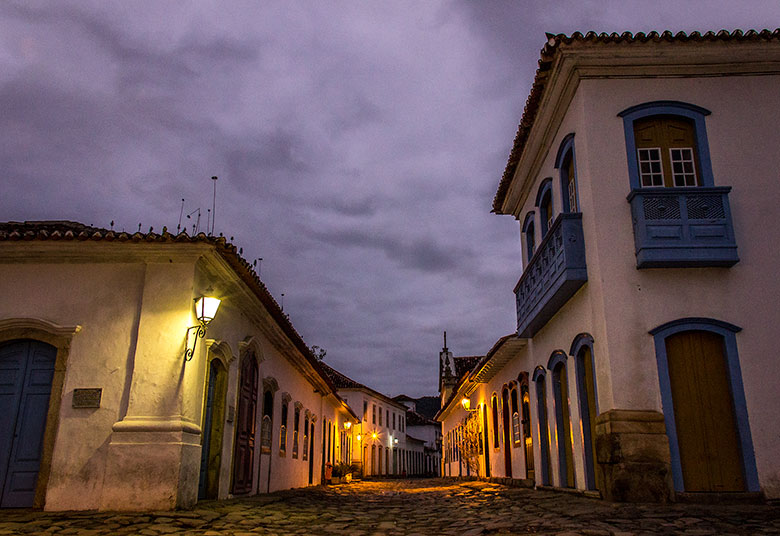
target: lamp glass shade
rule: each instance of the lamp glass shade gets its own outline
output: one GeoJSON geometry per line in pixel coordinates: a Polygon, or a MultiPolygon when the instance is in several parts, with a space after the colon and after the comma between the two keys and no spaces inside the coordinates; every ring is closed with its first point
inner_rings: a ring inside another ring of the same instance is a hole
{"type": "Polygon", "coordinates": [[[196,303],[196,316],[201,323],[208,324],[215,316],[221,302],[221,300],[217,298],[204,296],[198,299],[196,303]]]}
{"type": "Polygon", "coordinates": [[[344,423],[344,428],[348,430],[349,429],[351,428],[352,424],[351,422],[347,421],[345,422],[344,423]]]}
{"type": "Polygon", "coordinates": [[[463,399],[462,397],[461,403],[464,409],[467,411],[470,409],[470,401],[468,398],[464,397],[463,399]]]}

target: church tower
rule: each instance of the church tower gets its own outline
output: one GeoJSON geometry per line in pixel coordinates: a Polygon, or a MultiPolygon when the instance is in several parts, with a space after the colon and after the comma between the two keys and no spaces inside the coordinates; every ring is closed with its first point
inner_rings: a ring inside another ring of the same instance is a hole
{"type": "Polygon", "coordinates": [[[444,345],[439,355],[439,391],[442,408],[457,384],[458,379],[454,371],[455,370],[453,355],[447,348],[446,335],[446,330],[444,333],[444,345]]]}

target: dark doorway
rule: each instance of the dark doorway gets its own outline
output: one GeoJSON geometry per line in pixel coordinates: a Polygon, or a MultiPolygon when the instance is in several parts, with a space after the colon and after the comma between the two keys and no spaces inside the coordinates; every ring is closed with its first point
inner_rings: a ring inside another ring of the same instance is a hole
{"type": "Polygon", "coordinates": [[[33,506],[39,471],[57,349],[49,344],[32,340],[17,340],[0,345],[0,506],[14,508],[33,506]]]}
{"type": "Polygon", "coordinates": [[[247,355],[241,365],[239,384],[238,411],[235,453],[234,458],[233,493],[238,494],[248,493],[252,490],[253,470],[253,462],[255,446],[256,426],[256,414],[258,399],[258,369],[253,355],[247,355]]]}

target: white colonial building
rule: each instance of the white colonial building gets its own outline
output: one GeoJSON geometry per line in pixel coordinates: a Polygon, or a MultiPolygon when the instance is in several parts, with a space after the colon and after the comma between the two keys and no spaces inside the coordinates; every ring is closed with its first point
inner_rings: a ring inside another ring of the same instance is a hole
{"type": "Polygon", "coordinates": [[[780,368],[774,363],[774,328],[780,321],[776,268],[780,263],[780,228],[774,220],[780,195],[780,130],[780,31],[743,32],[703,34],[599,34],[549,35],[504,175],[493,203],[493,212],[514,216],[522,233],[523,267],[516,288],[518,334],[503,338],[474,368],[441,393],[446,475],[464,474],[458,463],[463,437],[479,438],[466,448],[479,474],[529,480],[537,485],[596,492],[611,500],[665,500],[702,494],[780,497],[780,462],[777,457],[780,368]]]}
{"type": "Polygon", "coordinates": [[[351,462],[358,467],[364,476],[380,476],[410,474],[411,455],[406,434],[406,406],[350,378],[325,364],[321,363],[323,369],[337,389],[340,397],[362,416],[358,424],[350,428],[351,436],[348,441],[351,445],[352,458],[351,462]]]}
{"type": "Polygon", "coordinates": [[[320,483],[324,462],[341,457],[345,446],[337,439],[346,422],[358,422],[290,322],[248,264],[223,237],[117,232],[69,222],[0,223],[0,395],[0,505],[6,507],[36,506],[49,510],[158,510],[192,506],[198,498],[228,498],[320,483]],[[218,310],[202,306],[213,301],[200,298],[219,298],[218,310]]]}

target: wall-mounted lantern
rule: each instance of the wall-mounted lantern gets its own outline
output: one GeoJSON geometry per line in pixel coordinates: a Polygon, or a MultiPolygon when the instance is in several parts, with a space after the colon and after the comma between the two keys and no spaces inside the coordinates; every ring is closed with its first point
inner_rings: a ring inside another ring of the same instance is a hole
{"type": "Polygon", "coordinates": [[[347,431],[348,430],[351,428],[352,424],[350,421],[345,421],[344,423],[344,427],[347,431]]]}
{"type": "Polygon", "coordinates": [[[476,411],[476,409],[472,410],[470,407],[470,399],[467,397],[463,397],[461,401],[462,408],[466,411],[476,411]]]}
{"type": "Polygon", "coordinates": [[[191,360],[194,354],[198,338],[203,338],[206,332],[206,328],[215,316],[219,307],[221,300],[217,298],[209,296],[202,296],[196,300],[195,307],[196,316],[199,322],[199,325],[188,327],[186,336],[184,357],[185,362],[191,360]],[[190,332],[195,330],[193,346],[189,349],[189,342],[190,332]]]}
{"type": "Polygon", "coordinates": [[[357,434],[356,437],[356,439],[359,443],[362,439],[362,435],[361,434],[357,434]]]}

